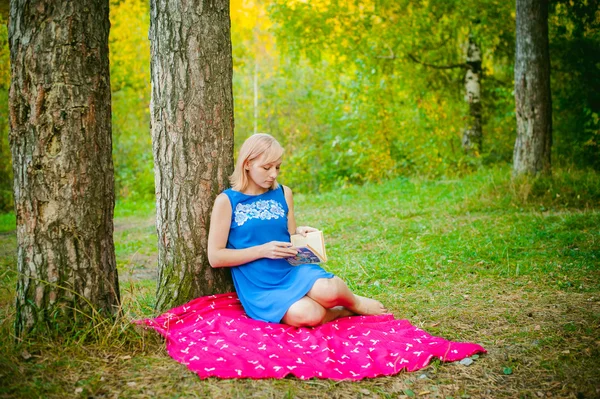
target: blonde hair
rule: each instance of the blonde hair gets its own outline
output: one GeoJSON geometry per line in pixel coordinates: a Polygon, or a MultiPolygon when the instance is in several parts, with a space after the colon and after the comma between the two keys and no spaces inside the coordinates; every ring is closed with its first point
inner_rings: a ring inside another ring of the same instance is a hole
{"type": "MultiPolygon", "coordinates": [[[[239,152],[234,171],[229,179],[233,189],[242,192],[247,188],[249,182],[245,167],[247,163],[256,159],[265,154],[264,164],[268,164],[277,161],[282,157],[284,150],[278,141],[270,135],[265,133],[258,133],[249,137],[242,145],[239,152]]],[[[276,179],[270,189],[276,189],[279,185],[276,179]]]]}

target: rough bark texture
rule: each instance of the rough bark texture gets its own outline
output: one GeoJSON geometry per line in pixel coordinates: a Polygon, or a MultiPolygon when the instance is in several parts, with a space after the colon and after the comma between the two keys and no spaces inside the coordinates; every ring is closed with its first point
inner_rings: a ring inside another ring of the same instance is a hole
{"type": "Polygon", "coordinates": [[[517,131],[513,161],[513,175],[530,174],[549,174],[551,170],[552,120],[550,81],[550,65],[548,31],[548,0],[516,0],[516,52],[514,73],[515,77],[515,96],[517,131]]]}
{"type": "Polygon", "coordinates": [[[228,269],[211,269],[207,257],[207,241],[211,210],[216,195],[228,186],[228,177],[233,169],[233,121],[232,60],[230,30],[229,0],[192,0],[179,2],[164,0],[151,0],[151,27],[150,25],[152,93],[151,110],[152,132],[155,169],[159,271],[156,309],[163,310],[181,304],[195,297],[234,290],[228,269]]]}
{"type": "Polygon", "coordinates": [[[466,63],[469,67],[465,76],[465,99],[469,105],[469,115],[466,129],[463,134],[462,145],[465,152],[477,155],[481,153],[482,149],[482,120],[481,89],[480,79],[482,67],[481,51],[474,39],[470,35],[466,55],[466,63]]]}
{"type": "Polygon", "coordinates": [[[108,0],[40,1],[12,0],[10,6],[9,36],[12,80],[9,94],[10,136],[14,175],[14,196],[17,221],[18,256],[18,279],[16,305],[16,331],[18,335],[49,323],[72,324],[82,317],[79,311],[89,314],[101,313],[107,315],[117,313],[119,304],[119,291],[113,240],[114,183],[113,178],[108,40],[109,27],[108,0]]]}

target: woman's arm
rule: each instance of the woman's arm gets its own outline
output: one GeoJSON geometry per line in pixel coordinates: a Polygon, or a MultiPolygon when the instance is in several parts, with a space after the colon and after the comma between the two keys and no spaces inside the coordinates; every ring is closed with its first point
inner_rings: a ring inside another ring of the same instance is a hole
{"type": "Polygon", "coordinates": [[[301,234],[305,236],[307,232],[313,231],[317,231],[317,229],[307,226],[297,226],[295,220],[294,211],[293,194],[291,189],[286,186],[282,186],[284,187],[284,191],[286,202],[288,206],[288,231],[290,235],[295,234],[301,234]]]}
{"type": "Polygon", "coordinates": [[[296,234],[296,223],[294,213],[293,193],[290,188],[286,186],[283,186],[284,192],[285,197],[288,208],[288,231],[290,235],[296,234]]]}
{"type": "Polygon", "coordinates": [[[290,257],[295,255],[297,251],[291,247],[290,243],[274,241],[265,244],[244,249],[230,249],[226,248],[229,234],[232,212],[231,204],[226,194],[220,194],[215,201],[211,217],[208,240],[208,256],[209,262],[213,268],[237,266],[247,263],[260,258],[269,258],[273,259],[290,257]]]}

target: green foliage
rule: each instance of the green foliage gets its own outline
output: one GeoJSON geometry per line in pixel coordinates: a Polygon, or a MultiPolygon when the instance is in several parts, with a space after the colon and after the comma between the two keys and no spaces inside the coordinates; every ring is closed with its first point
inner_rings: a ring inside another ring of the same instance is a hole
{"type": "MultiPolygon", "coordinates": [[[[470,172],[483,162],[496,162],[509,159],[514,141],[514,103],[512,99],[512,59],[514,35],[511,20],[512,4],[497,1],[477,2],[464,1],[440,2],[385,1],[356,3],[328,1],[294,2],[276,0],[270,10],[279,44],[284,50],[284,56],[295,60],[309,59],[311,67],[318,70],[322,80],[298,81],[309,86],[308,91],[318,90],[325,83],[333,88],[328,95],[336,97],[324,103],[314,102],[316,121],[323,121],[328,132],[313,128],[312,141],[298,158],[305,156],[315,157],[318,152],[331,150],[332,154],[320,156],[319,168],[326,169],[327,182],[324,187],[379,180],[401,175],[447,176],[470,172]],[[443,67],[465,65],[464,46],[470,33],[475,37],[483,50],[484,124],[486,152],[478,159],[465,156],[460,145],[468,109],[464,99],[464,68],[433,68],[424,64],[443,67]]],[[[308,173],[322,174],[313,168],[308,173]]]]}
{"type": "MultiPolygon", "coordinates": [[[[483,164],[492,164],[511,162],[515,136],[513,82],[514,32],[514,4],[495,0],[479,1],[466,0],[442,2],[416,1],[387,1],[343,2],[320,0],[310,2],[275,0],[269,10],[283,58],[298,67],[319,71],[301,74],[323,77],[318,80],[293,79],[310,93],[328,86],[329,101],[313,103],[315,109],[311,111],[310,141],[303,145],[297,158],[310,157],[317,168],[298,168],[305,173],[304,181],[310,181],[310,175],[327,179],[301,188],[327,187],[378,180],[400,175],[455,176],[475,170],[483,164]],[[474,158],[464,156],[460,142],[468,109],[463,97],[464,68],[444,68],[464,64],[464,48],[468,35],[474,36],[482,51],[483,152],[474,158]],[[330,156],[318,154],[322,151],[335,151],[330,156]],[[355,153],[353,146],[361,148],[355,153]]],[[[574,2],[556,0],[553,4],[550,20],[550,29],[555,129],[554,157],[562,164],[596,168],[599,161],[598,61],[599,31],[596,13],[598,1],[574,2]]],[[[284,137],[297,135],[292,127],[272,132],[284,137]]]]}
{"type": "Polygon", "coordinates": [[[153,162],[149,112],[150,92],[150,50],[147,35],[149,27],[149,4],[147,0],[111,0],[110,7],[111,30],[109,39],[112,100],[113,156],[115,172],[115,185],[118,198],[154,198],[153,162]]]}
{"type": "MultiPolygon", "coordinates": [[[[442,2],[399,0],[344,2],[328,0],[301,1],[287,0],[232,0],[231,7],[234,64],[235,132],[236,147],[255,131],[272,133],[287,149],[281,180],[299,192],[317,192],[405,176],[424,176],[430,178],[452,178],[469,174],[483,166],[503,165],[512,161],[515,132],[513,81],[514,35],[514,3],[495,0],[454,0],[442,2]],[[471,157],[462,153],[461,138],[469,108],[464,99],[464,68],[435,68],[465,64],[464,45],[471,34],[482,49],[483,153],[471,157]],[[255,110],[255,94],[259,104],[255,110]]],[[[552,0],[549,20],[554,122],[553,161],[559,165],[600,170],[600,30],[597,16],[598,0],[584,1],[552,0]]],[[[111,0],[110,60],[111,64],[113,151],[117,197],[121,199],[142,200],[155,196],[149,110],[150,93],[149,6],[147,0],[111,0]]],[[[0,138],[0,213],[12,210],[12,171],[8,141],[8,110],[7,105],[9,70],[6,24],[0,24],[0,138]]]]}
{"type": "Polygon", "coordinates": [[[600,171],[600,19],[598,13],[600,2],[596,0],[572,2],[563,0],[556,0],[551,3],[553,11],[550,18],[550,47],[552,67],[552,76],[554,152],[560,163],[573,163],[580,167],[590,167],[600,171]]]}

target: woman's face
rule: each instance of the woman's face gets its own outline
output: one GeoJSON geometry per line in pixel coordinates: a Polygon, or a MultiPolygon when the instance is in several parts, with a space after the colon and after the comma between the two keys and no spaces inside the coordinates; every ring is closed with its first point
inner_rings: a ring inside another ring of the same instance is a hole
{"type": "Polygon", "coordinates": [[[273,162],[269,163],[264,163],[264,154],[259,157],[247,163],[245,167],[248,172],[249,181],[250,185],[254,184],[262,189],[267,190],[271,188],[280,171],[280,166],[282,162],[281,158],[273,162]]]}

